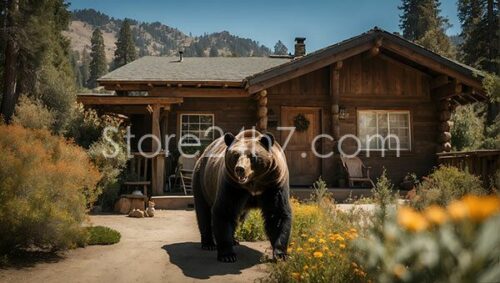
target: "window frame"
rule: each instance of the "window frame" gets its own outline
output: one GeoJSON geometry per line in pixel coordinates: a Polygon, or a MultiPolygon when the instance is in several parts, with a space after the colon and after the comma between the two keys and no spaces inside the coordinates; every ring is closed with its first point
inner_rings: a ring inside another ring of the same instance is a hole
{"type": "MultiPolygon", "coordinates": [[[[388,135],[390,132],[390,120],[389,116],[391,113],[398,114],[405,114],[408,118],[408,148],[399,148],[400,151],[408,152],[412,152],[413,148],[412,114],[410,110],[406,109],[373,109],[369,108],[365,109],[357,109],[356,114],[356,127],[357,131],[356,136],[360,139],[360,129],[361,131],[360,122],[360,113],[365,112],[376,113],[376,130],[379,135],[379,131],[378,114],[387,114],[387,129],[388,135]]],[[[381,152],[385,151],[386,152],[394,152],[398,149],[391,149],[389,143],[388,147],[380,148],[370,148],[369,151],[381,152]]],[[[361,143],[361,151],[368,151],[368,148],[361,143]]]]}
{"type": "MultiPolygon", "coordinates": [[[[192,111],[188,112],[179,112],[178,115],[178,136],[177,140],[179,143],[182,136],[182,130],[183,132],[182,125],[183,121],[182,120],[183,116],[211,116],[212,120],[212,125],[209,127],[214,127],[215,125],[215,115],[214,113],[206,112],[201,112],[192,111]]],[[[212,133],[211,142],[212,142],[216,139],[214,130],[212,133]]],[[[183,146],[192,146],[187,144],[183,146]]],[[[202,142],[201,138],[199,142],[202,142]]],[[[195,147],[195,144],[191,145],[195,147]]],[[[199,126],[199,121],[198,124],[199,126]]]]}

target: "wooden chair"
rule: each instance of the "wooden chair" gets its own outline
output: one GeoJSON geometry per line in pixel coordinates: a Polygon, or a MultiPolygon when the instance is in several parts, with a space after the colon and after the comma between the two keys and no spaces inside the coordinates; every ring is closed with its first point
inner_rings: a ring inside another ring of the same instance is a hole
{"type": "Polygon", "coordinates": [[[362,161],[359,157],[355,157],[349,158],[345,157],[341,157],[342,163],[348,174],[349,187],[353,187],[355,182],[362,182],[360,183],[366,182],[370,183],[374,188],[375,186],[374,182],[370,179],[369,170],[371,167],[365,166],[362,161]]]}
{"type": "Polygon", "coordinates": [[[144,196],[147,196],[148,188],[151,184],[151,181],[148,180],[148,159],[138,154],[134,154],[133,158],[129,160],[128,169],[129,173],[128,175],[130,179],[122,183],[126,186],[127,190],[131,186],[142,187],[144,196]]]}
{"type": "Polygon", "coordinates": [[[177,182],[180,181],[180,185],[185,195],[189,195],[193,193],[192,188],[192,180],[195,164],[197,160],[197,157],[192,158],[188,158],[184,156],[179,156],[178,163],[176,169],[175,174],[169,177],[169,181],[171,189],[176,186],[177,182]],[[173,185],[171,181],[172,177],[174,180],[173,185]]]}

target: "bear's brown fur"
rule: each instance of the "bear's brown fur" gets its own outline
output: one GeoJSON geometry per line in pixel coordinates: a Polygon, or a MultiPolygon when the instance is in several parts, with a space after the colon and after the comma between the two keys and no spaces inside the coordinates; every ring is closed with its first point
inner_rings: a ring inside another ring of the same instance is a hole
{"type": "Polygon", "coordinates": [[[266,231],[273,247],[274,255],[280,257],[285,257],[290,232],[291,218],[291,211],[289,203],[289,181],[287,163],[282,149],[274,140],[273,136],[269,134],[264,135],[254,130],[247,130],[240,133],[235,137],[231,134],[227,134],[209,145],[196,163],[193,179],[193,187],[197,217],[204,249],[213,249],[217,247],[219,260],[226,262],[231,262],[236,260],[233,248],[233,236],[238,220],[247,208],[257,206],[262,208],[266,226],[266,231]]]}

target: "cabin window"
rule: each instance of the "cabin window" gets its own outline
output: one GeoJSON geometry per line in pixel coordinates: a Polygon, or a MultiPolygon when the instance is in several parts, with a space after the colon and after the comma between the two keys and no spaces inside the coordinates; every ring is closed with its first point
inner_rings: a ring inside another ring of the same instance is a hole
{"type": "Polygon", "coordinates": [[[185,135],[192,135],[198,138],[202,145],[207,145],[211,143],[214,139],[214,131],[209,129],[214,126],[214,114],[181,114],[180,117],[180,136],[185,137],[182,142],[185,144],[197,144],[196,140],[185,135]]]}
{"type": "Polygon", "coordinates": [[[411,150],[410,113],[409,111],[397,111],[375,110],[364,110],[362,111],[358,111],[358,137],[361,142],[362,149],[367,150],[397,150],[398,141],[399,139],[399,150],[411,150]]]}

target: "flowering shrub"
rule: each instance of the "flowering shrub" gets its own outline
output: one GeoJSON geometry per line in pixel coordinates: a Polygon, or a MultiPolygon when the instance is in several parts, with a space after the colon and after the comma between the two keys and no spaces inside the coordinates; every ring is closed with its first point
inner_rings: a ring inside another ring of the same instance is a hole
{"type": "Polygon", "coordinates": [[[433,204],[442,205],[447,205],[453,200],[461,198],[467,194],[480,195],[485,194],[485,191],[482,186],[481,181],[478,177],[453,167],[441,166],[431,174],[417,187],[416,196],[412,201],[412,205],[416,208],[421,209],[433,204]]]}
{"type": "Polygon", "coordinates": [[[260,210],[250,210],[247,215],[243,223],[239,225],[235,233],[235,238],[239,241],[261,241],[266,239],[265,229],[262,217],[260,210]]]}
{"type": "Polygon", "coordinates": [[[365,281],[367,275],[361,266],[354,260],[355,248],[351,243],[358,237],[362,227],[358,225],[363,216],[360,211],[343,212],[336,209],[332,202],[327,205],[327,198],[320,202],[301,204],[297,200],[292,200],[293,221],[291,242],[288,251],[289,256],[287,260],[274,263],[270,265],[270,276],[266,280],[272,282],[353,282],[365,281]]]}
{"type": "Polygon", "coordinates": [[[100,177],[99,173],[91,163],[85,151],[62,138],[52,135],[46,130],[29,130],[17,125],[12,126],[0,125],[0,253],[11,251],[15,249],[36,247],[40,248],[61,249],[83,244],[86,240],[86,231],[81,225],[85,219],[87,207],[96,200],[98,193],[96,184],[100,177]]]}
{"type": "Polygon", "coordinates": [[[357,245],[363,252],[359,258],[371,275],[376,276],[377,281],[384,282],[497,282],[500,277],[500,235],[498,231],[500,224],[500,198],[496,196],[480,196],[468,195],[460,199],[452,201],[446,207],[435,205],[431,205],[420,211],[404,206],[388,216],[382,231],[382,235],[373,232],[365,239],[359,241],[357,245]]]}

